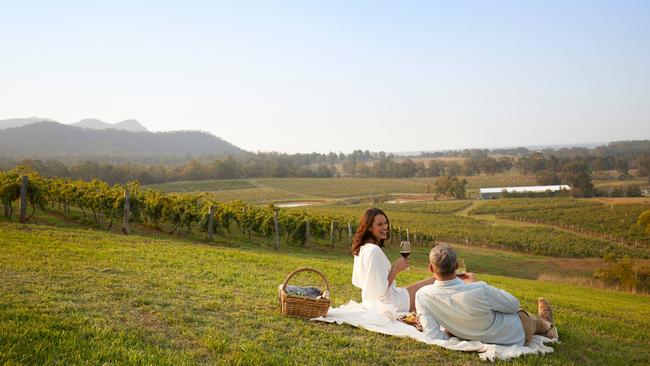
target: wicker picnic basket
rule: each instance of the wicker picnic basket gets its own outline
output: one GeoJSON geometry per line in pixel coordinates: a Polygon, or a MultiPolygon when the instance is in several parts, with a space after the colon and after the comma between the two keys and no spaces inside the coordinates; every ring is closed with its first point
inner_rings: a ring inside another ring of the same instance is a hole
{"type": "Polygon", "coordinates": [[[279,295],[281,306],[282,315],[293,315],[308,318],[312,318],[326,315],[331,303],[330,299],[309,297],[292,294],[287,294],[286,287],[290,279],[295,275],[302,272],[314,272],[322,278],[326,286],[328,293],[330,290],[329,284],[323,273],[315,269],[304,267],[291,272],[286,278],[284,282],[279,289],[279,295]]]}

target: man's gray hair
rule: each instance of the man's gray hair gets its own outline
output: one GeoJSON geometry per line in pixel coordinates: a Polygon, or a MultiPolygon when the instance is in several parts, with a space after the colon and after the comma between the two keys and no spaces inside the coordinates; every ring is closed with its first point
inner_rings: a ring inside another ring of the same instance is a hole
{"type": "Polygon", "coordinates": [[[435,271],[442,275],[450,274],[454,272],[457,261],[457,256],[454,250],[450,246],[442,245],[438,245],[431,250],[429,256],[429,260],[435,271]]]}

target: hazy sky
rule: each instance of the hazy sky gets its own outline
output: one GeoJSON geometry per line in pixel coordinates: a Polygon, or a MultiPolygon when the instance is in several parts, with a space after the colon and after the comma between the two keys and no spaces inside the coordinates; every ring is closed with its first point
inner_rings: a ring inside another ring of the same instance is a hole
{"type": "Polygon", "coordinates": [[[129,118],[137,119],[152,131],[195,129],[208,131],[250,151],[312,152],[365,150],[404,151],[595,142],[650,138],[650,1],[317,1],[104,1],[0,1],[0,119],[37,116],[69,123],[85,118],[97,118],[113,123],[129,118]]]}

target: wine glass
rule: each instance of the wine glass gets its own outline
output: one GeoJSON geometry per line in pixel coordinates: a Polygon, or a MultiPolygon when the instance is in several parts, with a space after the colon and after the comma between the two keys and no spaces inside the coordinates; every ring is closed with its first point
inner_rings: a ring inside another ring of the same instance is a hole
{"type": "MultiPolygon", "coordinates": [[[[410,241],[401,241],[400,246],[400,253],[402,257],[406,258],[410,255],[411,249],[410,241]]],[[[407,269],[410,269],[410,267],[407,267],[407,269]]]]}
{"type": "Polygon", "coordinates": [[[464,259],[458,258],[457,260],[457,264],[458,266],[456,270],[456,275],[459,276],[464,276],[467,272],[466,264],[465,263],[464,259]]]}

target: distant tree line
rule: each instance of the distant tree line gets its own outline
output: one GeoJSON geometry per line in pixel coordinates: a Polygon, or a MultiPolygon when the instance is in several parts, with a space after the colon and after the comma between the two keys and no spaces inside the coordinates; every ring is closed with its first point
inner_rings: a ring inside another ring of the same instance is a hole
{"type": "MultiPolygon", "coordinates": [[[[570,184],[576,194],[588,196],[595,194],[592,182],[592,172],[602,170],[617,170],[620,178],[629,177],[631,170],[635,169],[638,176],[650,176],[650,141],[612,142],[594,149],[576,148],[530,152],[523,148],[488,150],[473,149],[454,152],[459,159],[420,159],[416,161],[408,157],[402,158],[383,152],[356,150],[349,154],[331,152],[327,154],[314,153],[308,154],[252,153],[223,157],[207,157],[190,159],[181,164],[114,164],[91,161],[84,161],[65,164],[58,160],[27,159],[20,161],[0,158],[0,170],[8,170],[18,165],[29,166],[45,177],[62,177],[85,180],[98,179],[113,184],[137,180],[143,184],[148,184],[184,180],[228,179],[274,177],[286,177],[327,178],[343,176],[377,178],[396,178],[488,175],[512,171],[535,176],[540,185],[570,184]],[[517,155],[503,156],[496,153],[513,153],[517,155]]],[[[622,190],[613,194],[629,195],[622,190]]],[[[450,151],[446,157],[453,157],[450,151]]],[[[421,156],[434,155],[430,153],[421,156]]]]}

